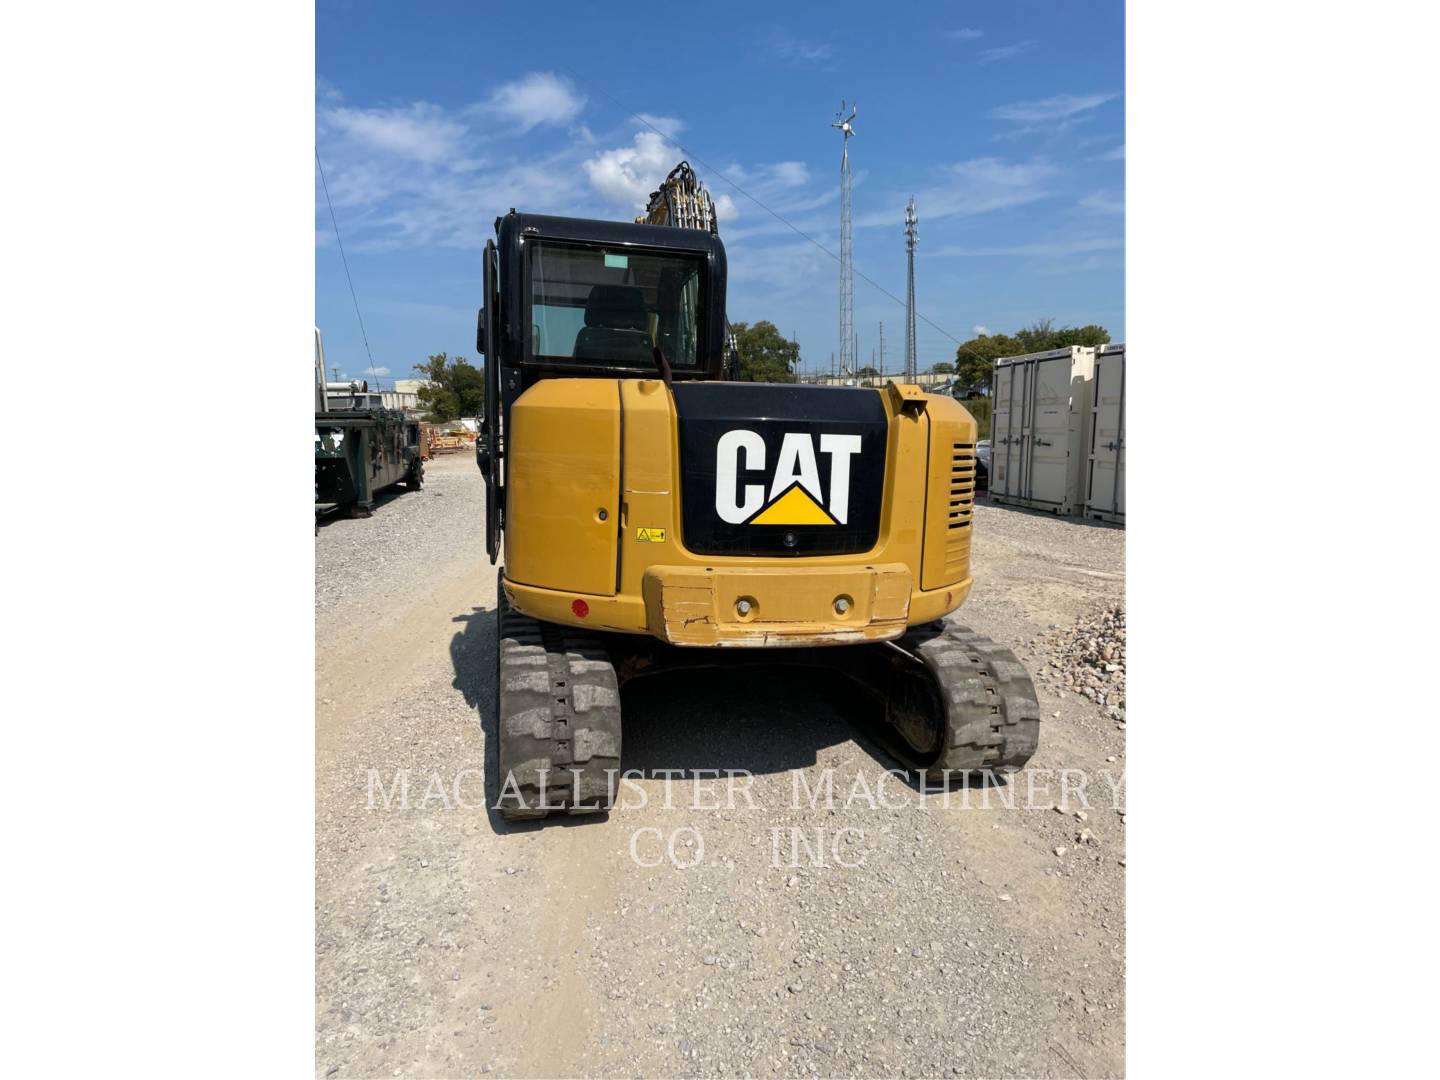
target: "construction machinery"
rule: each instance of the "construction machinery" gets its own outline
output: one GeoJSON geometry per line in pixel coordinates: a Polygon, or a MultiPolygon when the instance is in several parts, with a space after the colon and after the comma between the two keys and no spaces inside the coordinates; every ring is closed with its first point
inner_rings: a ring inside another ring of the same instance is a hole
{"type": "Polygon", "coordinates": [[[403,410],[385,408],[382,394],[370,391],[367,381],[326,381],[322,337],[316,328],[315,499],[318,514],[322,508],[339,508],[356,517],[369,517],[378,491],[402,482],[410,492],[421,489],[423,476],[419,420],[408,419],[403,410]]]}
{"type": "Polygon", "coordinates": [[[864,388],[724,381],[726,258],[708,195],[687,168],[667,179],[642,220],[624,223],[508,212],[485,247],[477,347],[485,357],[486,408],[476,456],[486,478],[486,546],[492,565],[499,557],[496,716],[499,809],[508,820],[607,810],[614,801],[621,762],[620,686],[633,677],[697,666],[782,662],[821,668],[855,684],[874,704],[888,750],[931,782],[1023,766],[1038,746],[1039,708],[1031,679],[1011,651],[947,618],[969,595],[977,427],[960,402],[906,385],[864,388]]]}

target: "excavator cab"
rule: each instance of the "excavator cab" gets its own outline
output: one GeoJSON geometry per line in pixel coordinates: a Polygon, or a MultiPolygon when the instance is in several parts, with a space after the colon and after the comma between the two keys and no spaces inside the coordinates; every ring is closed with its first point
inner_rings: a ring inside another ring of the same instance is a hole
{"type": "Polygon", "coordinates": [[[658,229],[652,226],[512,213],[497,220],[496,239],[487,245],[485,259],[495,278],[493,342],[486,341],[487,326],[482,322],[477,348],[494,347],[501,367],[517,371],[523,388],[540,378],[656,374],[656,348],[679,378],[718,378],[725,344],[725,256],[719,237],[698,230],[658,229]]]}
{"type": "Polygon", "coordinates": [[[486,404],[477,456],[486,478],[486,545],[492,564],[505,554],[498,585],[497,716],[500,809],[510,819],[602,811],[612,805],[621,761],[620,685],[626,678],[687,666],[778,660],[827,668],[869,694],[879,708],[899,758],[934,779],[970,771],[1019,767],[1037,747],[1039,714],[1033,686],[1012,653],[946,618],[968,596],[977,424],[957,401],[909,386],[873,388],[727,382],[726,253],[692,176],[677,172],[653,198],[650,216],[629,224],[509,212],[485,249],[477,347],[485,358],[486,404]]]}
{"type": "Polygon", "coordinates": [[[495,222],[496,237],[484,248],[484,305],[479,314],[476,348],[485,357],[486,399],[476,460],[487,479],[487,549],[492,565],[498,557],[506,484],[502,439],[514,401],[541,379],[634,376],[673,380],[718,379],[722,373],[726,343],[724,247],[715,234],[696,229],[660,229],[646,225],[510,212],[495,222]]]}

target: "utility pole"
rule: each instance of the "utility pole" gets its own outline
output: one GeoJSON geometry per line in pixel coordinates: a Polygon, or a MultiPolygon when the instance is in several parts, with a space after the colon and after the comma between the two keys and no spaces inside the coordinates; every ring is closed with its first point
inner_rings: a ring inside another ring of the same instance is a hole
{"type": "Polygon", "coordinates": [[[906,317],[905,362],[907,381],[914,383],[916,376],[916,315],[914,261],[915,248],[918,240],[918,218],[915,208],[914,196],[909,199],[906,210],[905,228],[907,255],[907,294],[906,317]]]}
{"type": "Polygon", "coordinates": [[[879,362],[878,369],[882,375],[885,373],[885,343],[883,321],[879,322],[879,362]]]}
{"type": "Polygon", "coordinates": [[[855,372],[857,358],[853,330],[853,270],[851,206],[852,198],[852,178],[848,150],[848,141],[855,133],[852,124],[857,111],[852,105],[846,117],[846,103],[843,99],[841,108],[831,126],[842,132],[841,190],[840,274],[839,291],[839,327],[840,367],[843,374],[850,376],[855,372]]]}

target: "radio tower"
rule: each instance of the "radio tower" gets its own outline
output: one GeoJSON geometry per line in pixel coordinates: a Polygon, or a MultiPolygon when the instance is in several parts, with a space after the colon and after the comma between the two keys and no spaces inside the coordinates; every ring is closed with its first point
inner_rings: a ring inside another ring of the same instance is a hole
{"type": "Polygon", "coordinates": [[[850,106],[849,115],[845,116],[846,102],[842,99],[842,106],[831,126],[842,132],[840,261],[839,310],[840,365],[843,376],[852,377],[857,367],[853,329],[853,268],[851,206],[852,179],[848,153],[848,141],[855,133],[851,123],[856,115],[856,107],[850,106]]]}
{"type": "Polygon", "coordinates": [[[905,354],[905,369],[907,382],[913,383],[916,378],[916,317],[915,294],[914,256],[918,235],[918,218],[916,214],[913,195],[906,206],[905,228],[907,257],[907,296],[905,354]]]}

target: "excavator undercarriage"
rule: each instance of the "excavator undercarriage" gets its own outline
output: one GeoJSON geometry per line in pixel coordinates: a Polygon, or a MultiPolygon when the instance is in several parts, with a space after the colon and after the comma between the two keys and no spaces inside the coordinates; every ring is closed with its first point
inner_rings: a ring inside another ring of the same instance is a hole
{"type": "Polygon", "coordinates": [[[866,728],[904,768],[923,775],[926,785],[946,785],[974,774],[1001,774],[1024,766],[1038,746],[1039,706],[1032,680],[1012,652],[950,618],[911,629],[896,641],[861,645],[748,650],[684,649],[639,636],[598,634],[537,620],[516,612],[505,599],[501,569],[496,703],[499,774],[498,806],[507,820],[607,811],[616,797],[621,767],[621,687],[633,679],[705,667],[743,668],[764,664],[821,669],[861,695],[850,704],[865,711],[866,728]]]}

